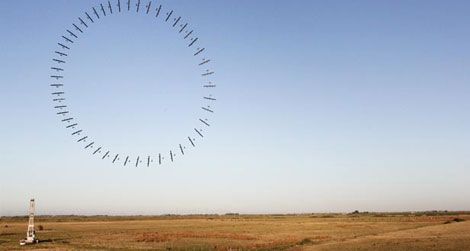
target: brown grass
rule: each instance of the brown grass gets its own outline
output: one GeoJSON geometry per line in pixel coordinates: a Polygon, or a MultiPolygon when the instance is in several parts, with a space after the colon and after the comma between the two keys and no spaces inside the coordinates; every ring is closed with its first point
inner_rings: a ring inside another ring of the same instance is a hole
{"type": "Polygon", "coordinates": [[[139,235],[136,239],[136,241],[141,242],[158,242],[175,241],[181,239],[187,238],[206,239],[222,239],[243,240],[254,240],[257,238],[247,235],[238,234],[232,233],[220,233],[210,232],[206,233],[186,232],[166,233],[162,233],[155,232],[151,233],[143,233],[139,235]]]}
{"type": "MultiPolygon", "coordinates": [[[[453,250],[461,250],[470,245],[470,215],[466,214],[399,214],[383,214],[358,213],[351,215],[346,214],[296,215],[231,215],[143,217],[107,217],[103,216],[89,217],[72,216],[68,217],[38,217],[37,224],[43,226],[43,230],[37,229],[37,235],[43,242],[34,246],[22,247],[21,249],[92,250],[114,249],[131,250],[243,250],[373,250],[381,249],[396,250],[419,250],[412,247],[422,247],[426,250],[440,250],[435,247],[453,250]]],[[[27,226],[27,218],[0,218],[0,250],[20,250],[18,243],[24,237],[27,226]]]]}

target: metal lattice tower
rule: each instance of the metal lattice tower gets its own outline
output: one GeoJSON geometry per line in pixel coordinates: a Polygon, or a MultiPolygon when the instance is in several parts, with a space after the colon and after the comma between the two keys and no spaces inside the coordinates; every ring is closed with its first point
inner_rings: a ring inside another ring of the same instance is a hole
{"type": "Polygon", "coordinates": [[[32,240],[36,239],[35,236],[34,218],[35,208],[35,203],[34,199],[31,199],[30,201],[29,214],[29,221],[27,233],[27,240],[32,240]]]}
{"type": "Polygon", "coordinates": [[[27,233],[26,238],[19,243],[22,245],[36,243],[38,243],[38,239],[36,238],[35,231],[34,221],[35,207],[35,200],[33,199],[30,200],[29,213],[29,220],[27,233]]]}

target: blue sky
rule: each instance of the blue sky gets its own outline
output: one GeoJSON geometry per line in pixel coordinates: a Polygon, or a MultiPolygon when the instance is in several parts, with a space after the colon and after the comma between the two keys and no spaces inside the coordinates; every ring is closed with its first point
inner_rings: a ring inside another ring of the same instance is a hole
{"type": "MultiPolygon", "coordinates": [[[[470,115],[469,53],[470,33],[468,28],[470,4],[465,1],[161,1],[165,13],[171,9],[194,29],[216,72],[215,113],[207,115],[211,123],[203,140],[198,139],[196,148],[188,148],[185,157],[177,156],[175,162],[149,168],[124,167],[99,159],[74,141],[55,114],[50,93],[51,60],[57,43],[79,16],[101,1],[1,1],[0,6],[0,113],[3,119],[0,128],[0,215],[25,214],[29,197],[37,198],[38,214],[155,214],[178,213],[271,213],[427,210],[470,210],[470,115]]],[[[180,34],[160,20],[144,14],[124,13],[103,17],[78,38],[67,63],[65,83],[70,107],[88,135],[117,152],[128,152],[132,156],[176,149],[193,129],[201,116],[200,99],[206,92],[201,86],[200,69],[180,34]]]]}

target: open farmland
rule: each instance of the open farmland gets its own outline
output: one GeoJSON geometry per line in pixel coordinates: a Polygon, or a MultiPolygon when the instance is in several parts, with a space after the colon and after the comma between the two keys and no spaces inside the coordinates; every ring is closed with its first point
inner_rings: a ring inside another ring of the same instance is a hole
{"type": "Polygon", "coordinates": [[[45,249],[68,250],[131,250],[135,249],[148,250],[244,250],[381,250],[470,250],[470,213],[424,213],[414,214],[408,213],[376,214],[360,213],[356,214],[314,214],[292,215],[226,215],[222,216],[212,215],[205,216],[113,217],[98,216],[88,217],[68,216],[46,217],[37,217],[36,223],[37,235],[42,242],[34,246],[20,247],[17,242],[26,236],[27,218],[3,217],[0,221],[0,250],[22,250],[45,249]]]}

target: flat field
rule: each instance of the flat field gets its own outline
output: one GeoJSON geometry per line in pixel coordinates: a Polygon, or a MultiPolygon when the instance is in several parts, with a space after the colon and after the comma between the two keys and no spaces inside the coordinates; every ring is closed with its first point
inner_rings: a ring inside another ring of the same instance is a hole
{"type": "Polygon", "coordinates": [[[379,213],[330,214],[274,215],[239,215],[171,216],[154,216],[118,217],[96,216],[89,217],[71,216],[37,217],[36,222],[37,236],[42,241],[38,244],[20,247],[18,241],[26,236],[27,217],[0,217],[0,250],[132,250],[136,249],[145,250],[470,250],[470,213],[440,213],[432,212],[430,213],[379,213]]]}

